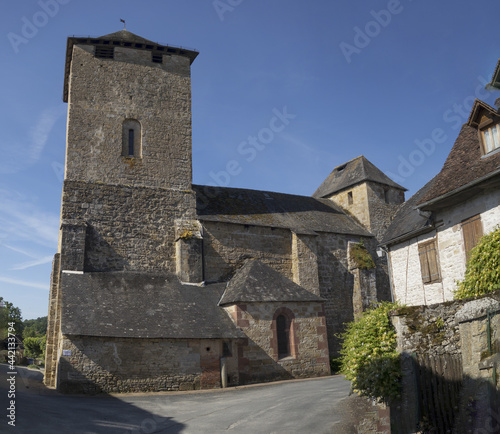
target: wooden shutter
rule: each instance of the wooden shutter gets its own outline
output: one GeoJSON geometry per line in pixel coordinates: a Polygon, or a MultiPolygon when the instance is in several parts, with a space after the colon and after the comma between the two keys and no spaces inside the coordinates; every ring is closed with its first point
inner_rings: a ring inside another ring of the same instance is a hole
{"type": "Polygon", "coordinates": [[[440,272],[437,257],[436,243],[434,240],[429,242],[421,244],[418,247],[421,270],[422,279],[423,283],[428,283],[435,282],[440,280],[440,272]]]}
{"type": "Polygon", "coordinates": [[[470,252],[477,244],[483,233],[481,219],[480,215],[476,215],[462,222],[462,229],[465,247],[466,259],[468,261],[470,256],[470,252]]]}

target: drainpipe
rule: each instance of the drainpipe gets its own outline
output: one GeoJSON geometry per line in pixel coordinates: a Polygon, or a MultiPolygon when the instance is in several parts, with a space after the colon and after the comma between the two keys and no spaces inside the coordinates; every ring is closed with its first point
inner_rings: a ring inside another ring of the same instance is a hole
{"type": "Polygon", "coordinates": [[[225,357],[221,357],[221,376],[222,388],[227,388],[228,379],[227,372],[227,358],[225,357]]]}

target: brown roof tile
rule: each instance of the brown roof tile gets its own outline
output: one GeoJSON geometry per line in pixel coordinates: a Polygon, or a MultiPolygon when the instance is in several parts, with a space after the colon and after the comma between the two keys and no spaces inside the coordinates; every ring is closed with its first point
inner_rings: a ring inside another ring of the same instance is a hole
{"type": "Polygon", "coordinates": [[[494,153],[486,157],[482,157],[480,140],[477,129],[466,124],[462,128],[456,141],[443,167],[439,173],[434,179],[432,184],[426,193],[418,201],[417,206],[454,191],[493,172],[500,167],[500,153],[494,153]]]}

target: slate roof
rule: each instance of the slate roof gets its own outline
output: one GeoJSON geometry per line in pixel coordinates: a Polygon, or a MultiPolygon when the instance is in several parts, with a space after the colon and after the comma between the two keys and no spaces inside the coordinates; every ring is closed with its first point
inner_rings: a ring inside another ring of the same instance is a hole
{"type": "Polygon", "coordinates": [[[109,40],[117,40],[125,42],[139,43],[150,44],[156,45],[156,43],[154,42],[139,36],[125,29],[119,31],[105,35],[99,37],[98,39],[109,40]]]}
{"type": "Polygon", "coordinates": [[[201,339],[245,337],[243,333],[237,328],[227,314],[217,305],[224,291],[225,284],[214,284],[205,287],[181,284],[175,276],[167,275],[153,275],[143,272],[123,272],[73,273],[63,272],[61,281],[62,311],[61,330],[62,334],[96,336],[143,338],[201,339]]]}
{"type": "Polygon", "coordinates": [[[422,233],[433,228],[433,222],[429,218],[424,215],[421,215],[415,207],[419,201],[429,190],[433,183],[433,180],[431,180],[398,208],[382,239],[381,244],[384,245],[390,244],[396,241],[401,241],[411,237],[418,233],[422,233]]]}
{"type": "Polygon", "coordinates": [[[491,174],[500,168],[500,153],[493,153],[492,155],[482,158],[480,139],[477,129],[465,123],[462,128],[457,139],[440,172],[433,180],[433,182],[426,193],[421,197],[417,203],[418,206],[444,195],[452,192],[491,174]]]}
{"type": "Polygon", "coordinates": [[[406,191],[406,189],[393,181],[363,156],[360,156],[346,163],[336,167],[313,194],[312,196],[318,198],[323,198],[340,191],[366,181],[370,181],[375,182],[406,191]]]}
{"type": "Polygon", "coordinates": [[[343,212],[341,208],[329,200],[288,194],[253,190],[223,187],[216,187],[193,185],[192,187],[197,196],[197,211],[199,220],[291,229],[294,233],[313,234],[317,232],[326,232],[370,237],[373,235],[343,212]]]}
{"type": "Polygon", "coordinates": [[[313,294],[284,276],[259,260],[249,259],[244,264],[235,274],[229,282],[225,291],[219,303],[221,305],[240,303],[265,302],[296,302],[300,301],[317,302],[325,301],[321,298],[313,294]]]}

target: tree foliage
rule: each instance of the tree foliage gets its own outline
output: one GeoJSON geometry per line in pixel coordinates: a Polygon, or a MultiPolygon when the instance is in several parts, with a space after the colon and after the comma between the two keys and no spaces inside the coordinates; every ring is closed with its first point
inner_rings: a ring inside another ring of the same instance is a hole
{"type": "Polygon", "coordinates": [[[389,403],[399,396],[399,380],[401,376],[398,352],[396,350],[396,333],[390,321],[388,312],[399,307],[396,303],[383,302],[364,312],[360,319],[347,325],[346,331],[340,335],[343,340],[341,352],[341,371],[352,383],[353,389],[362,395],[389,403]]]}
{"type": "Polygon", "coordinates": [[[9,323],[14,323],[15,334],[21,336],[23,329],[23,325],[21,313],[20,309],[9,302],[0,297],[0,305],[4,304],[3,307],[0,307],[0,339],[5,339],[8,334],[9,323]]]}
{"type": "Polygon", "coordinates": [[[500,227],[489,234],[483,236],[471,252],[470,258],[467,264],[464,279],[458,283],[458,287],[454,295],[454,299],[461,299],[483,295],[494,291],[500,288],[500,227]]]}
{"type": "Polygon", "coordinates": [[[39,358],[44,356],[46,344],[46,336],[41,337],[26,337],[23,341],[24,346],[25,350],[25,357],[39,358]]]}
{"type": "Polygon", "coordinates": [[[23,323],[24,327],[23,332],[23,338],[32,337],[41,337],[47,333],[47,316],[43,316],[45,317],[40,317],[36,319],[25,320],[23,323]]]}

